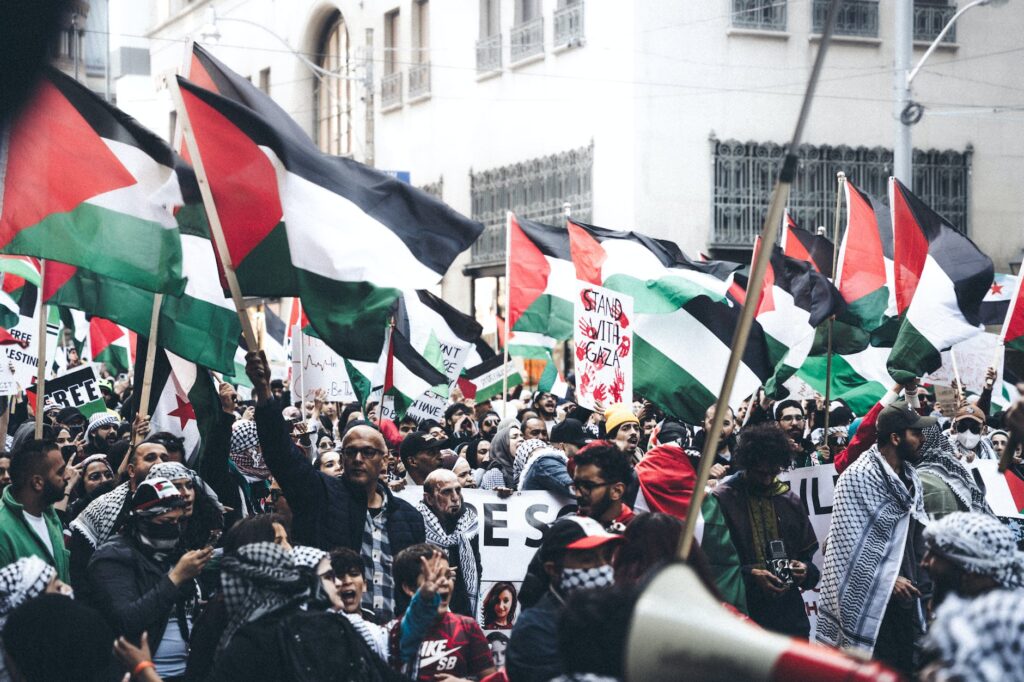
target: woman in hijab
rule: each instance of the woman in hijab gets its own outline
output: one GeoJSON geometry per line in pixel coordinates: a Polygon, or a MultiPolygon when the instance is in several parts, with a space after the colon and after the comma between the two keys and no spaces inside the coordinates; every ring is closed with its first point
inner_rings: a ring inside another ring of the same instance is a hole
{"type": "Polygon", "coordinates": [[[183,464],[176,462],[165,462],[153,466],[146,478],[163,478],[172,482],[186,503],[182,519],[182,547],[189,550],[216,545],[223,531],[224,525],[224,512],[215,493],[202,480],[196,473],[183,464]]]}
{"type": "Polygon", "coordinates": [[[514,489],[514,453],[523,439],[519,423],[514,423],[498,429],[491,443],[490,454],[490,460],[480,485],[481,489],[492,490],[500,487],[514,489]]]}
{"type": "MultiPolygon", "coordinates": [[[[71,588],[57,577],[56,569],[37,556],[29,556],[18,560],[0,569],[0,630],[2,630],[9,614],[20,605],[45,593],[53,593],[71,596],[71,588]]],[[[0,682],[8,682],[11,678],[6,669],[4,653],[0,645],[0,682]]]]}
{"type": "Polygon", "coordinates": [[[89,562],[88,575],[96,606],[107,618],[117,633],[137,642],[142,633],[146,632],[156,671],[164,681],[182,680],[185,673],[197,594],[196,579],[212,555],[212,547],[182,553],[182,520],[189,505],[172,482],[164,478],[150,477],[140,484],[132,498],[129,519],[125,531],[100,547],[89,562]]]}

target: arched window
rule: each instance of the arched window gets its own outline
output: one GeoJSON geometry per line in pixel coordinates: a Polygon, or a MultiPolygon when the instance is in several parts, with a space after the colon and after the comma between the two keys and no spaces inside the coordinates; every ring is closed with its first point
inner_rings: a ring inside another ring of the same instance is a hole
{"type": "Polygon", "coordinates": [[[352,151],[352,114],[351,81],[343,78],[350,75],[350,47],[348,30],[342,15],[336,11],[327,21],[318,46],[318,65],[337,74],[342,77],[322,75],[314,80],[316,111],[316,133],[318,146],[325,152],[336,155],[350,155],[352,151]]]}

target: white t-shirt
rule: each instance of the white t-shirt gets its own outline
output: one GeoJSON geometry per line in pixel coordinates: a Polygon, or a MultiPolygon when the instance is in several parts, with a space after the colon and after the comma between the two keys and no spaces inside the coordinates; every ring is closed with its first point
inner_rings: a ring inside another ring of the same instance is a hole
{"type": "Polygon", "coordinates": [[[23,510],[24,517],[29,525],[39,537],[44,545],[49,551],[51,557],[55,557],[53,547],[44,516],[34,516],[23,510]]]}

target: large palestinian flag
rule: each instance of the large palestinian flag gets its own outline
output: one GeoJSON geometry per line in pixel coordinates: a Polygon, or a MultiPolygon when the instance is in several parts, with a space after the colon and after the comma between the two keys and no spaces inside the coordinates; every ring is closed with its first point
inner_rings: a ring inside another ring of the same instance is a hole
{"type": "Polygon", "coordinates": [[[186,115],[190,123],[223,228],[230,257],[244,294],[264,296],[300,296],[307,319],[319,337],[343,357],[370,361],[378,359],[392,307],[403,289],[424,289],[437,284],[454,259],[478,237],[483,228],[422,191],[350,159],[325,155],[294,124],[286,125],[267,111],[284,113],[268,97],[222,66],[218,71],[261,105],[256,108],[204,89],[178,77],[186,115]]]}
{"type": "MultiPolygon", "coordinates": [[[[740,309],[725,298],[730,279],[721,276],[740,265],[715,262],[697,262],[689,260],[674,243],[633,232],[621,232],[569,221],[570,249],[577,279],[599,285],[633,296],[634,315],[633,380],[635,390],[666,411],[691,423],[697,423],[717,398],[730,352],[740,309]]],[[[730,400],[734,407],[772,376],[763,330],[756,323],[752,329],[730,400]]]]}
{"type": "Polygon", "coordinates": [[[881,327],[887,316],[896,315],[894,292],[892,285],[893,259],[893,238],[890,211],[879,199],[859,190],[851,182],[845,181],[845,188],[847,215],[846,229],[841,244],[835,283],[847,306],[844,320],[866,331],[873,331],[881,327]]]}
{"type": "Polygon", "coordinates": [[[901,319],[899,333],[888,362],[889,372],[898,382],[921,376],[942,366],[940,352],[979,332],[981,302],[991,287],[994,269],[991,259],[979,250],[972,241],[927,206],[896,179],[890,178],[890,195],[894,227],[895,278],[897,311],[901,319]]]}
{"type": "Polygon", "coordinates": [[[183,203],[174,156],[165,142],[68,76],[50,68],[31,101],[12,125],[0,129],[0,252],[33,256],[80,266],[143,289],[174,294],[183,291],[181,246],[173,209],[183,203]]]}
{"type": "Polygon", "coordinates": [[[94,362],[103,362],[112,374],[127,373],[132,365],[132,352],[128,330],[118,324],[102,318],[93,316],[89,321],[90,356],[94,362]]]}

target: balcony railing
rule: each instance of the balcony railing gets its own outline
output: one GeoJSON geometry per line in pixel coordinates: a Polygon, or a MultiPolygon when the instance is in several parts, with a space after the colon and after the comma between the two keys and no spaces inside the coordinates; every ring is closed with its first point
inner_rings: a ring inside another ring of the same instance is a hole
{"type": "MultiPolygon", "coordinates": [[[[835,35],[877,38],[879,33],[879,0],[842,0],[838,9],[834,30],[835,35]]],[[[812,8],[812,19],[813,31],[819,34],[823,32],[830,3],[829,0],[814,0],[812,8]]]]}
{"type": "MultiPolygon", "coordinates": [[[[958,9],[955,5],[943,5],[921,4],[915,3],[914,10],[914,40],[919,41],[931,42],[935,39],[958,9]]],[[[955,24],[950,29],[943,38],[943,43],[956,43],[955,24]]]]}
{"type": "Polygon", "coordinates": [[[419,64],[410,67],[409,72],[409,99],[430,95],[431,90],[431,77],[430,62],[419,64]]]}
{"type": "Polygon", "coordinates": [[[512,27],[510,34],[510,62],[514,63],[544,52],[543,35],[543,17],[538,17],[512,27]]]}
{"type": "Polygon", "coordinates": [[[502,66],[502,35],[499,33],[478,40],[476,46],[476,51],[477,73],[485,73],[499,71],[502,66]]]}
{"type": "Polygon", "coordinates": [[[553,17],[554,29],[554,38],[553,42],[555,47],[569,47],[582,45],[584,41],[584,5],[582,0],[577,3],[555,10],[553,17]]]}
{"type": "Polygon", "coordinates": [[[384,75],[381,82],[381,104],[382,110],[401,105],[402,101],[402,71],[384,75]]]}
{"type": "Polygon", "coordinates": [[[786,31],[786,0],[732,0],[733,11],[732,16],[732,26],[739,28],[778,31],[786,31]]]}

